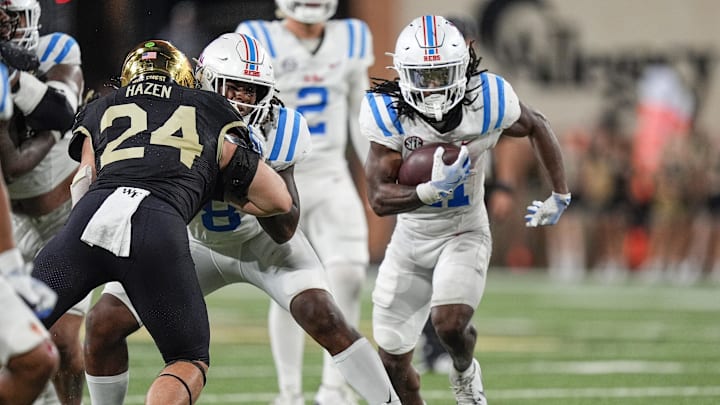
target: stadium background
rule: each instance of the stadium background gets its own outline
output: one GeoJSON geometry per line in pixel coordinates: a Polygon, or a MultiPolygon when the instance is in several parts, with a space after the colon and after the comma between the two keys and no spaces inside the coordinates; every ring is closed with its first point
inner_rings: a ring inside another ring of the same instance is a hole
{"type": "MultiPolygon", "coordinates": [[[[337,16],[363,18],[373,31],[376,62],[371,71],[372,77],[393,78],[387,67],[392,61],[385,53],[392,50],[395,37],[402,27],[415,16],[426,13],[474,18],[480,28],[479,53],[483,58],[483,66],[506,77],[524,101],[537,107],[546,114],[559,136],[590,130],[610,112],[615,113],[625,132],[632,132],[635,124],[639,80],[648,65],[660,62],[673,66],[696,97],[695,122],[706,131],[716,132],[718,124],[715,113],[720,107],[717,54],[720,44],[715,17],[720,9],[720,4],[712,0],[673,1],[611,0],[599,4],[590,0],[447,0],[440,2],[425,0],[341,0],[337,16]]],[[[43,12],[41,20],[44,32],[59,30],[73,34],[80,42],[87,86],[101,92],[104,83],[117,72],[127,50],[143,39],[158,36],[170,38],[189,55],[197,55],[202,46],[219,33],[233,30],[241,19],[274,18],[274,2],[270,0],[163,1],[111,0],[102,2],[86,0],[42,0],[43,12]]],[[[547,265],[543,231],[526,231],[518,219],[496,225],[496,252],[492,262],[513,267],[536,267],[547,265]]],[[[371,254],[375,263],[381,259],[393,222],[370,215],[371,254]]],[[[543,180],[535,177],[534,167],[525,167],[531,176],[516,196],[517,215],[521,218],[525,201],[547,191],[543,180]]],[[[518,161],[533,160],[521,146],[518,161]]]]}
{"type": "MultiPolygon", "coordinates": [[[[593,232],[593,222],[612,223],[606,212],[593,210],[590,198],[575,201],[558,226],[547,230],[526,230],[521,223],[525,203],[548,194],[547,183],[538,176],[525,144],[517,144],[516,164],[528,174],[516,191],[516,211],[511,219],[493,224],[495,239],[493,265],[485,298],[476,315],[479,338],[477,355],[486,371],[486,383],[493,404],[513,405],[539,402],[566,405],[607,404],[716,404],[720,402],[720,298],[716,284],[702,282],[678,289],[678,284],[615,283],[610,286],[591,279],[572,284],[560,284],[544,276],[546,267],[554,268],[547,252],[553,250],[548,238],[567,231],[571,241],[578,237],[565,226],[580,220],[586,232],[593,232]]],[[[478,21],[481,37],[477,45],[485,67],[507,77],[523,100],[545,112],[564,145],[572,175],[588,137],[612,115],[613,127],[632,143],[640,120],[641,88],[648,66],[670,66],[692,99],[688,120],[712,139],[720,138],[717,115],[720,104],[717,55],[720,43],[717,27],[720,3],[713,0],[609,0],[602,2],[579,0],[341,0],[337,16],[365,19],[373,32],[376,62],[370,71],[373,77],[391,78],[388,55],[401,28],[415,16],[427,13],[470,17],[478,21]]],[[[151,37],[166,37],[192,56],[215,35],[232,30],[241,19],[274,17],[273,0],[177,1],[103,0],[41,0],[43,32],[62,31],[72,34],[80,42],[87,87],[101,92],[109,77],[116,76],[125,53],[138,42],[151,37]]],[[[267,298],[250,286],[236,284],[208,297],[213,333],[211,378],[200,402],[210,404],[268,404],[276,390],[266,328],[267,298]]],[[[143,403],[143,395],[161,361],[148,335],[142,332],[131,337],[131,385],[127,404],[143,403]]],[[[624,220],[640,224],[641,238],[628,238],[633,228],[622,227],[609,237],[624,240],[622,255],[638,260],[636,271],[648,257],[648,240],[653,224],[647,215],[624,220]]],[[[423,378],[423,393],[431,404],[452,403],[445,375],[426,374],[423,378]]],[[[318,345],[308,345],[304,373],[305,396],[309,402],[321,376],[318,345]]],[[[372,261],[380,261],[393,222],[370,215],[372,261]]],[[[577,271],[588,273],[601,236],[583,235],[586,260],[572,261],[577,271]]],[[[361,331],[370,336],[370,277],[365,293],[361,331]]],[[[679,188],[673,201],[694,216],[696,207],[679,188]]],[[[713,232],[719,228],[711,215],[698,218],[713,232]]],[[[720,172],[720,168],[698,158],[700,170],[720,172]]],[[[559,243],[571,259],[577,245],[559,243]]],[[[687,175],[676,182],[681,185],[700,180],[687,175]]],[[[703,196],[714,195],[719,189],[705,188],[703,196]]],[[[574,194],[582,185],[582,180],[570,186],[574,194]]],[[[689,153],[681,158],[691,161],[696,157],[689,153]]],[[[703,254],[712,262],[711,248],[703,254]]],[[[681,226],[670,229],[682,234],[681,226]]]]}

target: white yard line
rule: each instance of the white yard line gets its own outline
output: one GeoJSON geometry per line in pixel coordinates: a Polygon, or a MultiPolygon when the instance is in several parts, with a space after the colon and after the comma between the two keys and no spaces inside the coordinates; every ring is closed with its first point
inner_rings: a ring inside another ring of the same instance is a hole
{"type": "MultiPolygon", "coordinates": [[[[571,389],[555,388],[533,389],[500,389],[489,392],[489,399],[495,399],[515,400],[522,399],[534,400],[543,399],[596,398],[646,398],[669,397],[720,397],[720,386],[689,386],[685,387],[626,387],[604,388],[577,388],[571,389]]],[[[275,393],[250,393],[216,394],[204,393],[201,397],[201,404],[231,404],[254,403],[266,403],[274,399],[275,393]]],[[[452,400],[452,395],[449,390],[423,391],[423,397],[428,400],[452,400]]],[[[143,404],[144,396],[134,395],[127,397],[126,404],[143,404]]],[[[313,398],[313,393],[305,393],[305,399],[310,402],[313,398]]]]}
{"type": "MultiPolygon", "coordinates": [[[[497,364],[485,371],[494,375],[543,374],[601,375],[616,374],[661,374],[666,375],[695,373],[720,374],[720,363],[625,360],[591,361],[549,361],[515,362],[501,365],[497,364]]],[[[275,378],[276,374],[273,365],[248,367],[232,366],[214,366],[210,368],[209,379],[234,379],[241,380],[275,378]]],[[[132,367],[131,372],[131,379],[150,379],[157,375],[158,369],[151,367],[132,367]]],[[[321,367],[306,367],[303,371],[303,376],[310,377],[319,377],[321,373],[321,367]]]]}

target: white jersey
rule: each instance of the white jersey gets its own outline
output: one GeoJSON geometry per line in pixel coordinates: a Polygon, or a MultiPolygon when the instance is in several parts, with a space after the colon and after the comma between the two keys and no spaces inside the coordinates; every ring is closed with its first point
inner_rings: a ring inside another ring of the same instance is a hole
{"type": "MultiPolygon", "coordinates": [[[[7,186],[11,199],[21,199],[39,196],[52,190],[64,180],[78,167],[78,163],[71,159],[68,153],[68,147],[71,136],[67,134],[55,144],[41,162],[29,172],[19,177],[7,186]]],[[[36,52],[40,62],[40,66],[36,75],[39,77],[45,74],[53,67],[58,64],[81,65],[80,49],[75,39],[65,33],[54,33],[41,36],[36,52]]],[[[79,93],[73,105],[78,105],[81,96],[79,93]]]]}
{"type": "Polygon", "coordinates": [[[250,35],[262,43],[272,59],[277,87],[281,98],[286,105],[297,109],[306,119],[312,136],[313,148],[313,158],[296,166],[296,175],[300,182],[302,177],[323,175],[339,167],[346,167],[345,152],[347,145],[349,97],[357,96],[358,100],[363,96],[362,92],[351,95],[351,82],[356,75],[367,75],[367,69],[374,61],[371,34],[365,22],[355,19],[328,20],[325,27],[324,36],[318,49],[313,53],[300,43],[298,38],[286,28],[282,21],[244,21],[237,27],[236,31],[250,35]]]}
{"type": "Polygon", "coordinates": [[[373,334],[379,346],[388,353],[397,354],[406,353],[414,348],[432,307],[443,305],[466,305],[476,309],[483,295],[492,246],[490,230],[484,200],[483,171],[484,161],[504,130],[516,122],[520,115],[519,101],[510,84],[500,77],[490,73],[482,73],[473,77],[467,88],[474,89],[468,96],[472,103],[461,106],[463,115],[460,123],[455,129],[441,134],[419,116],[414,119],[398,115],[394,96],[372,93],[368,94],[361,108],[360,121],[361,130],[370,140],[401,153],[404,158],[413,150],[422,145],[433,143],[450,143],[468,146],[473,173],[466,182],[454,190],[451,197],[430,206],[423,206],[411,212],[400,214],[384,258],[379,268],[373,293],[373,334]]]}
{"type": "MultiPolygon", "coordinates": [[[[394,97],[384,94],[368,93],[361,107],[360,120],[361,131],[372,141],[402,153],[403,159],[413,150],[425,144],[436,143],[451,143],[468,146],[473,173],[465,184],[458,187],[450,198],[429,206],[423,206],[411,212],[398,215],[398,221],[419,221],[436,220],[438,224],[446,223],[450,226],[455,226],[453,221],[446,220],[474,213],[478,213],[483,224],[487,223],[487,215],[483,199],[484,195],[484,160],[489,158],[488,151],[495,146],[503,130],[512,125],[520,116],[519,100],[510,84],[501,77],[491,73],[484,72],[472,79],[468,85],[468,89],[475,89],[469,97],[474,100],[471,104],[462,106],[463,114],[461,123],[455,129],[442,134],[421,118],[410,119],[406,116],[398,116],[397,111],[393,105],[396,101],[394,97]]],[[[462,231],[456,228],[452,232],[462,231]]]]}
{"type": "MultiPolygon", "coordinates": [[[[303,160],[311,151],[312,143],[306,121],[301,114],[290,108],[278,107],[273,105],[270,113],[273,119],[257,130],[261,135],[254,138],[259,144],[267,163],[277,171],[281,171],[303,160]]],[[[257,235],[263,230],[255,217],[243,213],[227,203],[212,201],[205,205],[189,224],[190,233],[192,237],[204,243],[213,244],[225,244],[230,243],[236,245],[257,235]]]]}

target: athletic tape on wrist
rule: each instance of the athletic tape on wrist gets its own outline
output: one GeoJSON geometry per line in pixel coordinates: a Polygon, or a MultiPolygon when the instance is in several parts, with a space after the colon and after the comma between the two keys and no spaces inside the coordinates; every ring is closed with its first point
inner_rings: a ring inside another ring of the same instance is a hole
{"type": "Polygon", "coordinates": [[[58,81],[49,81],[45,83],[48,87],[52,87],[57,90],[63,93],[71,106],[76,111],[78,107],[80,101],[79,96],[69,85],[64,82],[58,81]]]}
{"type": "Polygon", "coordinates": [[[442,199],[442,198],[435,188],[431,184],[427,183],[422,183],[416,186],[416,192],[419,198],[424,204],[429,205],[433,204],[442,199]]]}
{"type": "Polygon", "coordinates": [[[47,90],[47,85],[28,72],[20,72],[19,81],[18,80],[19,88],[17,91],[12,93],[12,98],[14,103],[20,110],[26,116],[33,112],[44,96],[47,90]]]}

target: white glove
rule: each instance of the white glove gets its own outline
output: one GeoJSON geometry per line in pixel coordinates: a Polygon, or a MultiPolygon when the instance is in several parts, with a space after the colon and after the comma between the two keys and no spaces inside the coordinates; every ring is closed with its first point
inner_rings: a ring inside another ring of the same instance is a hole
{"type": "Polygon", "coordinates": [[[6,281],[14,288],[16,292],[34,312],[38,318],[42,319],[48,316],[52,311],[57,300],[57,294],[40,280],[34,278],[29,275],[25,274],[26,270],[18,269],[5,274],[6,281]]]}
{"type": "Polygon", "coordinates": [[[441,145],[436,149],[433,158],[433,167],[430,181],[416,185],[416,191],[420,200],[425,204],[430,205],[442,200],[451,195],[456,188],[466,180],[470,172],[470,161],[467,147],[463,145],[455,162],[450,165],[446,165],[443,160],[444,149],[441,145]]]}
{"type": "Polygon", "coordinates": [[[35,313],[38,318],[43,318],[48,316],[52,311],[57,300],[57,294],[41,281],[30,276],[32,264],[25,264],[20,253],[17,249],[11,249],[0,254],[0,274],[4,275],[5,280],[35,313]]]}
{"type": "Polygon", "coordinates": [[[543,202],[537,200],[527,207],[528,214],[525,215],[526,227],[534,227],[546,225],[552,225],[556,224],[563,212],[569,205],[571,201],[571,193],[563,194],[552,192],[552,195],[543,202]]]}

